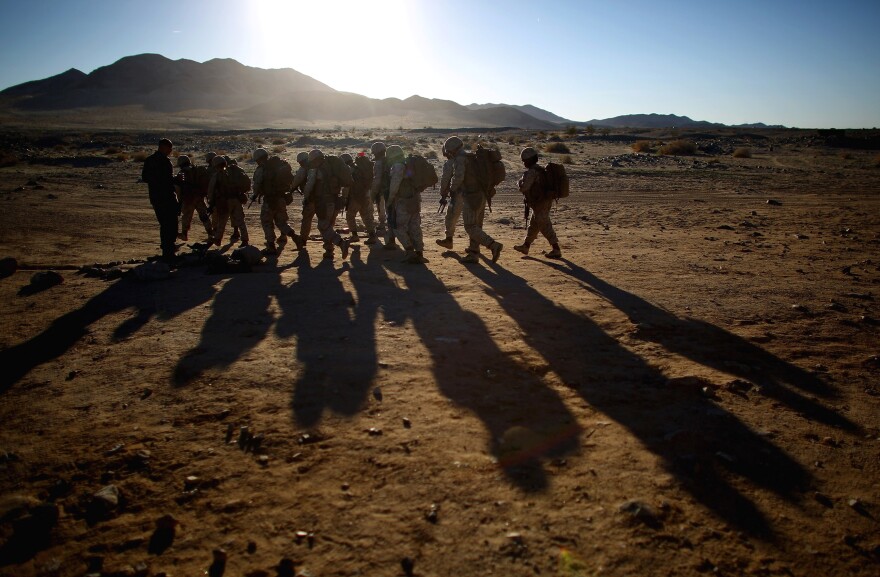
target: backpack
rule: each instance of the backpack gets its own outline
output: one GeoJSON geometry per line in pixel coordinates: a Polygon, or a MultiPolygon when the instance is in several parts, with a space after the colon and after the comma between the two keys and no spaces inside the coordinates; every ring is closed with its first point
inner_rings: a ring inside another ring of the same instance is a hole
{"type": "Polygon", "coordinates": [[[270,195],[280,196],[289,191],[292,185],[294,178],[292,167],[288,161],[277,156],[273,156],[268,159],[264,168],[266,182],[267,186],[264,192],[270,195]]]}
{"type": "Polygon", "coordinates": [[[406,158],[405,165],[405,178],[409,178],[413,186],[417,192],[421,192],[428,188],[436,185],[438,181],[438,176],[433,165],[420,155],[411,154],[406,158]]]}
{"type": "Polygon", "coordinates": [[[564,165],[550,162],[546,166],[544,173],[543,183],[544,185],[545,197],[554,199],[565,198],[569,196],[569,179],[565,169],[564,165]]]}
{"type": "Polygon", "coordinates": [[[207,192],[211,177],[211,174],[206,166],[194,166],[191,170],[189,176],[191,179],[191,185],[193,190],[203,195],[207,192]]]}
{"type": "Polygon", "coordinates": [[[477,151],[468,154],[472,159],[469,164],[469,168],[475,169],[475,175],[479,188],[486,196],[489,205],[491,208],[491,200],[494,196],[496,192],[495,187],[499,185],[504,179],[506,175],[506,170],[501,158],[500,151],[493,149],[487,149],[478,144],[477,151]]]}
{"type": "Polygon", "coordinates": [[[231,165],[226,170],[229,186],[236,195],[247,193],[251,188],[251,180],[241,167],[237,165],[231,165]]]}
{"type": "Polygon", "coordinates": [[[326,155],[324,159],[325,176],[329,176],[331,189],[335,189],[339,187],[350,187],[353,183],[352,171],[345,163],[342,159],[337,156],[331,155],[326,155]]]}
{"type": "Polygon", "coordinates": [[[373,162],[365,156],[357,156],[355,159],[355,167],[353,171],[353,188],[360,192],[361,191],[369,191],[372,185],[373,169],[373,162]]]}

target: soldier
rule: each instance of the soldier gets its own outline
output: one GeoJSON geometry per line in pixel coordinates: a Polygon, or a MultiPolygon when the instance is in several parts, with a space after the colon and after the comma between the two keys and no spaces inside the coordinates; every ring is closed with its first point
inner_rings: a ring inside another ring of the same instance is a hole
{"type": "Polygon", "coordinates": [[[532,146],[522,149],[521,156],[526,171],[518,183],[520,191],[523,195],[525,203],[532,210],[532,218],[529,224],[526,237],[523,244],[514,246],[515,250],[527,255],[530,247],[539,234],[543,234],[551,245],[552,251],[543,253],[549,258],[561,258],[562,254],[558,241],[550,220],[550,216],[553,200],[544,194],[543,182],[544,170],[538,163],[539,157],[538,153],[532,146]]]}
{"type": "Polygon", "coordinates": [[[260,214],[260,220],[266,240],[266,247],[262,253],[266,255],[276,255],[286,245],[288,236],[293,240],[299,251],[303,246],[302,241],[288,223],[287,205],[284,196],[286,191],[277,186],[268,166],[269,152],[262,148],[258,148],[253,154],[253,159],[257,165],[254,173],[252,201],[262,199],[262,204],[260,214]],[[275,229],[276,225],[281,232],[277,247],[275,242],[276,238],[275,229]]]}
{"type": "MultiPolygon", "coordinates": [[[[230,237],[230,242],[235,243],[241,239],[241,233],[239,228],[233,220],[232,224],[233,228],[232,233],[230,237]]],[[[237,162],[228,155],[223,155],[223,158],[226,162],[227,168],[233,166],[237,166],[237,162]]]]}
{"type": "Polygon", "coordinates": [[[395,214],[395,232],[406,252],[404,262],[419,264],[427,262],[422,255],[424,247],[421,226],[421,195],[413,186],[410,179],[406,177],[406,170],[404,153],[400,146],[392,145],[387,148],[386,159],[390,167],[390,181],[387,205],[395,214]]]}
{"type": "Polygon", "coordinates": [[[352,187],[343,187],[343,200],[346,212],[346,220],[351,233],[350,240],[355,243],[358,239],[356,216],[360,214],[367,232],[368,237],[365,243],[371,245],[377,242],[377,238],[372,203],[370,199],[370,188],[372,181],[372,170],[370,161],[365,157],[363,152],[359,156],[357,164],[350,154],[342,154],[340,158],[351,168],[353,179],[352,187]]]}
{"type": "Polygon", "coordinates": [[[442,247],[449,249],[453,249],[453,239],[457,223],[462,214],[463,206],[463,200],[461,190],[454,194],[450,194],[450,186],[454,163],[452,155],[447,151],[444,143],[442,151],[443,156],[446,158],[442,169],[441,184],[441,196],[440,205],[446,209],[445,224],[445,228],[446,234],[444,239],[437,239],[436,243],[442,247]]]}
{"type": "Polygon", "coordinates": [[[371,195],[379,210],[379,229],[384,228],[384,249],[393,250],[397,248],[394,236],[394,222],[393,213],[386,203],[389,192],[390,182],[390,175],[385,162],[386,147],[383,142],[376,142],[371,145],[371,153],[374,158],[373,177],[371,185],[371,195]]]}
{"type": "Polygon", "coordinates": [[[303,194],[302,211],[302,219],[301,223],[300,236],[304,246],[308,242],[312,224],[315,214],[315,207],[314,198],[309,199],[304,194],[304,190],[307,180],[309,165],[309,153],[303,151],[297,154],[296,160],[299,166],[294,176],[292,187],[293,191],[299,190],[303,194]]]}
{"type": "Polygon", "coordinates": [[[461,261],[467,263],[478,263],[480,246],[486,246],[491,251],[493,263],[497,261],[503,248],[502,244],[496,241],[485,232],[482,227],[487,200],[485,192],[480,188],[475,168],[463,146],[463,142],[455,135],[446,140],[444,147],[452,157],[453,164],[450,188],[452,195],[461,193],[463,202],[463,218],[465,230],[470,238],[467,254],[461,261]]]}
{"type": "Polygon", "coordinates": [[[145,160],[142,172],[141,180],[148,184],[149,198],[160,227],[160,243],[163,260],[170,261],[174,259],[176,248],[175,241],[177,234],[177,218],[180,211],[180,203],[175,194],[173,164],[169,157],[174,146],[170,140],[163,138],[159,142],[157,151],[145,160]]]}
{"type": "Polygon", "coordinates": [[[247,246],[250,242],[244,216],[241,197],[241,191],[235,189],[227,171],[227,161],[221,156],[215,156],[211,161],[216,173],[212,177],[208,189],[208,196],[209,206],[213,207],[216,213],[216,226],[214,232],[214,244],[220,247],[227,222],[231,219],[233,226],[237,226],[241,232],[241,246],[247,246]]]}
{"type": "Polygon", "coordinates": [[[334,177],[329,172],[329,167],[325,162],[323,153],[316,148],[308,153],[309,167],[304,193],[306,200],[314,199],[315,213],[318,218],[318,228],[324,242],[324,259],[332,259],[334,255],[334,246],[340,246],[343,259],[347,258],[349,250],[349,241],[342,238],[335,230],[334,226],[338,210],[336,204],[336,200],[339,193],[338,189],[334,190],[334,177]]]}
{"type": "Polygon", "coordinates": [[[204,167],[195,167],[188,156],[182,155],[177,158],[180,171],[175,179],[178,198],[180,199],[182,204],[181,223],[181,231],[177,238],[183,241],[188,241],[188,233],[190,229],[194,212],[196,212],[207,233],[209,240],[213,235],[210,219],[205,202],[209,178],[204,167]]]}

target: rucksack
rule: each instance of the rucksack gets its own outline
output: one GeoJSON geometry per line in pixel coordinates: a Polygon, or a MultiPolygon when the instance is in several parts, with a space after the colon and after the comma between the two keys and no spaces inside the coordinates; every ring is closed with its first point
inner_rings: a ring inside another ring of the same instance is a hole
{"type": "Polygon", "coordinates": [[[226,170],[229,185],[234,193],[237,194],[247,193],[251,188],[251,180],[242,168],[237,165],[230,165],[226,170]]]}
{"type": "Polygon", "coordinates": [[[564,165],[550,162],[546,166],[543,180],[545,197],[554,199],[565,198],[569,196],[569,179],[565,169],[564,165]]]}
{"type": "Polygon", "coordinates": [[[277,156],[273,156],[267,159],[264,169],[265,173],[264,177],[267,185],[265,192],[269,194],[280,196],[289,191],[292,185],[294,178],[294,174],[291,166],[288,161],[277,156]]]}
{"type": "Polygon", "coordinates": [[[337,156],[331,155],[325,155],[323,164],[325,171],[325,176],[329,176],[329,185],[331,188],[346,187],[350,187],[353,183],[352,171],[349,167],[342,159],[337,156]]]}
{"type": "Polygon", "coordinates": [[[421,192],[428,188],[436,185],[439,179],[436,170],[430,162],[420,155],[411,154],[406,158],[405,165],[405,178],[409,178],[414,188],[417,192],[421,192]]]}
{"type": "Polygon", "coordinates": [[[504,179],[506,175],[506,170],[501,158],[500,151],[493,149],[484,148],[479,144],[476,151],[472,154],[475,161],[471,163],[476,170],[476,177],[480,189],[486,196],[489,205],[491,208],[491,200],[494,196],[496,192],[495,187],[499,185],[504,179]]]}
{"type": "Polygon", "coordinates": [[[357,156],[355,159],[355,167],[353,171],[353,188],[360,192],[361,191],[368,191],[371,187],[373,175],[374,164],[370,159],[365,156],[357,156]]]}
{"type": "Polygon", "coordinates": [[[191,179],[191,183],[192,189],[202,194],[206,194],[210,181],[211,175],[208,168],[205,166],[194,166],[191,170],[189,176],[191,179]]]}

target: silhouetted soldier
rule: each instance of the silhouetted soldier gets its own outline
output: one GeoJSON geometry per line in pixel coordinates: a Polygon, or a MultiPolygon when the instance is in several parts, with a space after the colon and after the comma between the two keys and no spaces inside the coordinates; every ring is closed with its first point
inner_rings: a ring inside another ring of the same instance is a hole
{"type": "Polygon", "coordinates": [[[158,150],[144,161],[141,179],[148,184],[149,198],[160,227],[160,243],[163,259],[167,261],[173,260],[176,250],[177,220],[180,209],[180,203],[175,194],[174,175],[174,167],[169,157],[174,146],[170,140],[164,138],[159,141],[158,150]]]}

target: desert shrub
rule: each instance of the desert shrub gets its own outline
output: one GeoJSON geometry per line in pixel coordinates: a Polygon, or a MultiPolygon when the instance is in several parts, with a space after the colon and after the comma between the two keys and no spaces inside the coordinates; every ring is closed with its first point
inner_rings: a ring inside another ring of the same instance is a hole
{"type": "Polygon", "coordinates": [[[562,142],[562,138],[558,135],[554,134],[547,139],[548,142],[562,142]]]}
{"type": "Polygon", "coordinates": [[[544,131],[540,131],[536,133],[535,138],[538,139],[542,139],[546,138],[547,135],[546,134],[544,131]]]}
{"type": "Polygon", "coordinates": [[[138,162],[143,162],[149,157],[150,153],[144,151],[140,151],[135,153],[134,153],[132,157],[132,160],[138,162]]]}
{"type": "Polygon", "coordinates": [[[650,153],[655,152],[651,141],[645,140],[640,140],[633,143],[632,148],[633,151],[639,153],[650,153]]]}
{"type": "Polygon", "coordinates": [[[592,135],[594,134],[596,129],[595,128],[592,124],[588,124],[585,129],[585,130],[588,135],[592,135]]]}
{"type": "Polygon", "coordinates": [[[371,131],[365,131],[362,135],[363,137],[368,139],[373,137],[373,132],[371,131]]]}
{"type": "Polygon", "coordinates": [[[732,154],[734,158],[752,158],[751,148],[747,147],[739,147],[734,150],[732,154]]]}
{"type": "Polygon", "coordinates": [[[569,154],[571,152],[568,146],[563,143],[559,142],[553,142],[545,146],[545,151],[550,153],[569,154]]]}
{"type": "Polygon", "coordinates": [[[116,158],[115,158],[117,162],[123,162],[128,160],[129,156],[123,153],[121,153],[116,155],[116,158]]]}
{"type": "Polygon", "coordinates": [[[272,152],[276,154],[279,154],[284,152],[285,151],[285,147],[283,146],[276,146],[272,148],[272,152]]]}
{"type": "Polygon", "coordinates": [[[277,146],[278,145],[282,145],[286,143],[286,141],[282,138],[276,138],[272,140],[272,144],[277,146]]]}
{"type": "Polygon", "coordinates": [[[427,159],[433,160],[438,158],[438,153],[434,150],[430,150],[426,152],[425,157],[427,159]]]}
{"type": "Polygon", "coordinates": [[[251,160],[251,155],[246,153],[242,153],[237,157],[237,161],[240,162],[251,160]]]}
{"type": "Polygon", "coordinates": [[[109,156],[118,154],[122,152],[122,148],[115,146],[110,146],[105,149],[104,154],[109,156]]]}
{"type": "Polygon", "coordinates": [[[561,160],[562,164],[570,165],[574,163],[573,159],[571,155],[564,155],[561,160]]]}
{"type": "Polygon", "coordinates": [[[609,127],[604,127],[600,129],[600,134],[603,136],[607,136],[610,134],[611,130],[609,127]]]}
{"type": "Polygon", "coordinates": [[[696,145],[692,142],[685,140],[674,140],[661,146],[659,150],[660,154],[665,155],[692,155],[696,153],[696,145]]]}
{"type": "Polygon", "coordinates": [[[4,167],[13,166],[17,164],[19,160],[17,156],[13,152],[4,150],[0,150],[0,167],[4,167]]]}
{"type": "Polygon", "coordinates": [[[180,150],[175,149],[175,150],[172,151],[172,156],[175,158],[179,158],[179,157],[181,154],[180,150]]]}
{"type": "Polygon", "coordinates": [[[570,136],[574,136],[578,134],[578,129],[575,125],[571,125],[566,128],[565,133],[570,136]]]}

